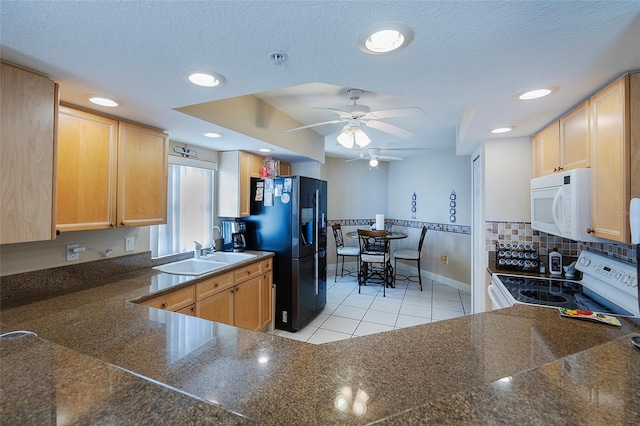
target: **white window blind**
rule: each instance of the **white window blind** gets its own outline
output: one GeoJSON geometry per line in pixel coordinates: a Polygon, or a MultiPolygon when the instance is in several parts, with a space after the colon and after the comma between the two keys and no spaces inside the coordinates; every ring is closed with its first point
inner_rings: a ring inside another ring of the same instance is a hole
{"type": "Polygon", "coordinates": [[[159,257],[194,250],[194,239],[206,247],[212,243],[213,214],[214,186],[214,170],[186,165],[169,164],[167,225],[152,226],[150,230],[150,237],[152,257],[159,257]]]}

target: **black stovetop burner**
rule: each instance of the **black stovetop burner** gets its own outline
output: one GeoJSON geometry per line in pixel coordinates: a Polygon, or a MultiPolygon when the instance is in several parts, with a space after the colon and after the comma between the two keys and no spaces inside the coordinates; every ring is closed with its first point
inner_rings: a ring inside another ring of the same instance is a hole
{"type": "Polygon", "coordinates": [[[554,307],[562,307],[570,309],[581,309],[608,314],[631,316],[634,315],[587,288],[578,282],[559,279],[504,275],[497,275],[501,282],[517,302],[531,304],[554,307]]]}

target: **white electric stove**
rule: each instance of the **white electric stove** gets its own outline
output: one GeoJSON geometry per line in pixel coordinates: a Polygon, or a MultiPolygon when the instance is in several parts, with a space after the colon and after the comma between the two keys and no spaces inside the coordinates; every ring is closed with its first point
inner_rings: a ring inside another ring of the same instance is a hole
{"type": "Polygon", "coordinates": [[[513,274],[494,273],[488,291],[494,309],[512,306],[517,303],[549,307],[563,307],[571,309],[580,309],[617,316],[640,317],[640,310],[638,300],[638,279],[636,265],[588,251],[582,251],[575,267],[584,274],[582,280],[576,281],[559,278],[543,278],[513,274]]]}

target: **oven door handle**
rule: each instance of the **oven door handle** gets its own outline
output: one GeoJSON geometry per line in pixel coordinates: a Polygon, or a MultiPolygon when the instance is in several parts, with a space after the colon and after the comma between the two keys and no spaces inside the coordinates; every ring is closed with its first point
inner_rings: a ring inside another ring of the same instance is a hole
{"type": "Polygon", "coordinates": [[[509,307],[512,305],[507,301],[502,298],[498,289],[497,289],[495,284],[490,284],[487,288],[487,292],[494,308],[495,309],[499,309],[509,307]]]}

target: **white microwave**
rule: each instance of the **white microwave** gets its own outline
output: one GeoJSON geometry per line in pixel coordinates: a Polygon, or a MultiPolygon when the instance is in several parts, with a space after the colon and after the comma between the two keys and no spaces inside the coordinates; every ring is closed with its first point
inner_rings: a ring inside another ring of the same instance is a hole
{"type": "Polygon", "coordinates": [[[532,228],[549,234],[559,236],[576,241],[602,241],[586,231],[591,227],[591,170],[587,168],[581,168],[532,179],[530,184],[531,202],[531,224],[532,228]]]}

